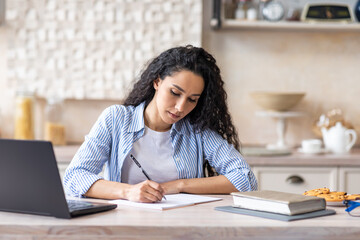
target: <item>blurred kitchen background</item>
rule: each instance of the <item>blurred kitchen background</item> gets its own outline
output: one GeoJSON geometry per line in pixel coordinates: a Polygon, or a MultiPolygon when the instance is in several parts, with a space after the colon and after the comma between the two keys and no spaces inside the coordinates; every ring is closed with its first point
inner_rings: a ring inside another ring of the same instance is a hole
{"type": "MultiPolygon", "coordinates": [[[[213,0],[129,0],[125,1],[95,0],[75,0],[71,1],[49,0],[0,0],[1,4],[6,6],[5,15],[0,26],[0,133],[2,138],[13,138],[17,126],[15,122],[18,111],[25,110],[15,104],[17,100],[32,93],[34,139],[44,139],[46,122],[52,118],[62,123],[66,132],[65,139],[68,144],[81,143],[103,109],[112,104],[120,104],[145,63],[151,58],[170,47],[187,44],[203,47],[214,55],[221,69],[228,95],[229,107],[243,145],[262,145],[277,142],[276,119],[257,114],[261,110],[250,94],[257,91],[288,92],[304,92],[306,96],[290,110],[302,115],[287,120],[286,141],[289,146],[299,146],[303,139],[320,138],[313,129],[321,114],[340,108],[342,116],[359,134],[360,126],[360,109],[359,105],[360,27],[357,19],[350,23],[331,23],[330,27],[323,22],[309,23],[312,27],[297,27],[295,22],[290,20],[295,9],[301,12],[306,3],[337,3],[348,4],[353,14],[357,0],[339,1],[315,1],[295,0],[281,1],[285,15],[278,21],[257,25],[258,19],[253,19],[250,25],[245,24],[230,28],[222,27],[215,29],[210,23],[214,13],[213,0]]],[[[237,6],[237,1],[222,1],[221,18],[225,17],[224,6],[237,6]]],[[[256,10],[256,18],[262,15],[258,12],[259,0],[250,2],[256,10]]],[[[229,12],[226,17],[235,17],[235,12],[229,12]]]]}

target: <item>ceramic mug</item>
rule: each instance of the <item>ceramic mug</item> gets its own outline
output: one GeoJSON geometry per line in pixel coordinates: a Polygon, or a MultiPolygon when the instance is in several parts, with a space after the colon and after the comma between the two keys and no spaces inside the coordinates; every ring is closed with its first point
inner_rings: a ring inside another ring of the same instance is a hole
{"type": "Polygon", "coordinates": [[[305,153],[319,153],[322,149],[322,141],[318,139],[306,139],[301,142],[302,151],[305,153]]]}

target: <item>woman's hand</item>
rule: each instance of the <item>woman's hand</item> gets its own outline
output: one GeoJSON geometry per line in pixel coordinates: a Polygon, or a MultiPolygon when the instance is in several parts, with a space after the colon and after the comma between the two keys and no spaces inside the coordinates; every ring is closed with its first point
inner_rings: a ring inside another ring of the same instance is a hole
{"type": "Polygon", "coordinates": [[[126,199],[136,202],[146,202],[144,203],[156,202],[161,201],[165,192],[161,185],[159,183],[149,180],[147,180],[140,183],[133,185],[129,185],[129,187],[126,192],[126,199]]]}
{"type": "Polygon", "coordinates": [[[176,194],[181,192],[183,181],[183,179],[178,179],[180,180],[176,180],[168,182],[161,183],[161,186],[164,191],[165,194],[176,194]]]}

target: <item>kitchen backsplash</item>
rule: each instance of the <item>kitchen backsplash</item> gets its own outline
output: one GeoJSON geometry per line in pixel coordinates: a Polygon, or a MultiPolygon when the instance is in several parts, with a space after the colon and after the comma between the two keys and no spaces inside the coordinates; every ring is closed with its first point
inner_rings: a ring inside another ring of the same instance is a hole
{"type": "Polygon", "coordinates": [[[170,47],[187,43],[199,46],[201,42],[202,1],[198,0],[136,1],[138,0],[122,1],[90,0],[76,1],[40,0],[17,0],[7,2],[6,23],[8,39],[7,66],[7,79],[9,87],[16,88],[24,86],[36,92],[37,96],[44,97],[51,95],[54,91],[59,92],[66,98],[87,99],[122,99],[128,88],[134,80],[145,63],[156,54],[170,47]]]}

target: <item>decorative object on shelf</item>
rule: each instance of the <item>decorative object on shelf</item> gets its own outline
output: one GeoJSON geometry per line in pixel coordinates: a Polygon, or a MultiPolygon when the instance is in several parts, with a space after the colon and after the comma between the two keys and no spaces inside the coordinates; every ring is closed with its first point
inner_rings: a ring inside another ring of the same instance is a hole
{"type": "Polygon", "coordinates": [[[331,152],[341,154],[349,152],[350,150],[354,145],[357,139],[357,135],[355,130],[346,128],[340,123],[342,122],[337,122],[336,125],[328,129],[324,127],[320,130],[322,130],[323,139],[326,149],[330,150],[331,152]]]}
{"type": "Polygon", "coordinates": [[[287,111],[293,107],[305,96],[305,92],[274,92],[260,91],[256,91],[258,92],[253,92],[250,94],[253,99],[259,106],[265,110],[272,111],[287,111]]]}
{"type": "Polygon", "coordinates": [[[0,25],[2,25],[5,21],[5,11],[6,9],[5,0],[0,0],[0,25]]]}
{"type": "Polygon", "coordinates": [[[63,100],[64,99],[60,98],[51,97],[47,99],[47,104],[45,108],[45,124],[44,139],[53,143],[53,145],[65,145],[66,143],[65,127],[63,123],[63,100]]]}
{"type": "Polygon", "coordinates": [[[254,2],[251,0],[249,0],[248,3],[248,5],[246,13],[246,19],[250,21],[254,21],[257,20],[257,11],[258,11],[255,6],[254,2]]]}
{"type": "Polygon", "coordinates": [[[15,122],[15,131],[14,138],[17,139],[22,139],[29,140],[34,139],[33,119],[34,101],[34,95],[32,92],[25,90],[18,90],[16,94],[16,99],[15,122]]]}
{"type": "Polygon", "coordinates": [[[270,0],[265,3],[263,8],[262,11],[262,15],[265,20],[272,21],[279,21],[284,17],[285,11],[283,4],[279,1],[277,0],[270,0]]]}
{"type": "Polygon", "coordinates": [[[286,120],[289,118],[299,117],[304,115],[303,113],[299,112],[289,112],[291,111],[285,112],[264,111],[260,111],[255,113],[257,114],[255,115],[262,117],[270,117],[276,119],[277,123],[276,124],[276,131],[278,139],[276,143],[274,144],[269,144],[265,147],[268,149],[275,150],[287,150],[291,148],[291,147],[286,144],[285,141],[285,137],[287,124],[286,120]]]}
{"type": "MultiPolygon", "coordinates": [[[[213,1],[213,15],[217,15],[217,14],[221,15],[217,10],[221,8],[221,3],[223,7],[223,14],[225,19],[235,19],[235,13],[238,5],[236,0],[226,0],[222,2],[224,3],[217,1],[213,1]]],[[[215,18],[215,16],[212,17],[215,18]]]]}
{"type": "Polygon", "coordinates": [[[354,22],[354,16],[348,4],[334,3],[329,4],[327,3],[307,3],[303,9],[301,17],[301,21],[316,22],[340,22],[345,23],[354,22]]]}
{"type": "Polygon", "coordinates": [[[276,131],[278,138],[277,142],[274,144],[268,144],[266,149],[284,150],[291,149],[285,142],[286,124],[287,126],[286,120],[289,118],[299,117],[304,114],[300,112],[288,111],[293,107],[306,95],[302,92],[252,92],[251,96],[258,105],[266,111],[257,111],[256,114],[257,116],[266,117],[270,117],[276,119],[276,131]]]}
{"type": "Polygon", "coordinates": [[[299,152],[307,154],[316,154],[325,153],[326,151],[322,146],[323,144],[321,140],[319,139],[303,139],[301,143],[301,148],[298,149],[299,152]]]}
{"type": "Polygon", "coordinates": [[[321,115],[318,120],[315,121],[312,128],[313,132],[319,137],[322,137],[322,128],[325,127],[326,129],[330,129],[331,127],[335,126],[337,122],[341,122],[341,123],[345,128],[350,129],[354,129],[354,126],[349,121],[345,120],[343,112],[341,109],[335,108],[336,109],[332,109],[325,114],[321,114],[321,115]]]}
{"type": "Polygon", "coordinates": [[[247,12],[246,5],[246,0],[239,0],[237,7],[235,11],[235,19],[240,20],[245,20],[246,18],[246,10],[247,12]]]}
{"type": "Polygon", "coordinates": [[[360,22],[360,0],[358,0],[356,4],[355,3],[355,7],[354,12],[356,17],[359,22],[360,22]]]}

